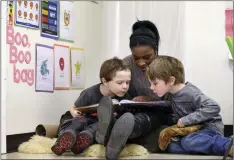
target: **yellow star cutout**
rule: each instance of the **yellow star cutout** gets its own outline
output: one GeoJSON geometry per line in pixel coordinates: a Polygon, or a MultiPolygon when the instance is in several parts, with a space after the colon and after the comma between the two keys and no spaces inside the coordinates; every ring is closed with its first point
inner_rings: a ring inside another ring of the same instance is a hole
{"type": "Polygon", "coordinates": [[[80,74],[81,64],[81,62],[80,64],[78,60],[76,64],[74,64],[74,65],[76,69],[76,75],[79,75],[80,74]]]}

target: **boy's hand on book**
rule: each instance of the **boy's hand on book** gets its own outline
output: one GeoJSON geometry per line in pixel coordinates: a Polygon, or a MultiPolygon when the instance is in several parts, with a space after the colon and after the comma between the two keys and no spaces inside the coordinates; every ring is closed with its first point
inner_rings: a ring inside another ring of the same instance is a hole
{"type": "Polygon", "coordinates": [[[77,110],[73,110],[71,113],[74,118],[77,118],[75,117],[79,118],[83,117],[83,116],[82,112],[81,112],[77,110]]]}
{"type": "Polygon", "coordinates": [[[151,98],[147,96],[136,96],[138,97],[135,97],[131,100],[135,101],[142,102],[148,101],[151,101],[151,98]]]}
{"type": "Polygon", "coordinates": [[[177,123],[177,127],[180,128],[184,128],[185,127],[181,119],[179,119],[177,123]]]}

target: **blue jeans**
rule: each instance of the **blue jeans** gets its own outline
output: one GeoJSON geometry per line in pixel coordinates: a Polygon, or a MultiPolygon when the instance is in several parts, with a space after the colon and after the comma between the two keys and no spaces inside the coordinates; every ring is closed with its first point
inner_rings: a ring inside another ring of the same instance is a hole
{"type": "Polygon", "coordinates": [[[210,129],[203,129],[199,131],[188,135],[183,137],[178,141],[173,141],[169,144],[167,148],[167,152],[171,153],[182,154],[200,154],[219,155],[223,155],[226,153],[225,152],[231,144],[232,138],[230,137],[225,137],[222,135],[221,135],[215,131],[210,129]]]}

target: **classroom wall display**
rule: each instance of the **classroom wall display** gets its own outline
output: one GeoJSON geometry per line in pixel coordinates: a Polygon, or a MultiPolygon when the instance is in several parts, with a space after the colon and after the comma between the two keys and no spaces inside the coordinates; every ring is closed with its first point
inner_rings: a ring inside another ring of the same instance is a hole
{"type": "Polygon", "coordinates": [[[35,91],[38,92],[53,92],[54,90],[54,56],[53,47],[51,46],[44,45],[40,44],[36,44],[36,70],[36,74],[35,81],[36,79],[35,86],[35,91]]]}
{"type": "Polygon", "coordinates": [[[7,25],[13,25],[14,21],[14,2],[12,1],[7,1],[7,25]]]}
{"type": "Polygon", "coordinates": [[[70,50],[69,46],[59,45],[60,44],[55,44],[54,47],[54,60],[55,78],[54,89],[57,90],[69,90],[70,88],[70,50]]]}
{"type": "Polygon", "coordinates": [[[74,10],[73,11],[74,6],[74,2],[72,1],[60,1],[60,8],[59,12],[60,16],[59,23],[59,39],[63,41],[74,42],[74,10]]]}
{"type": "Polygon", "coordinates": [[[41,36],[44,37],[53,39],[58,40],[59,36],[59,32],[58,15],[59,5],[58,1],[50,0],[48,1],[41,1],[41,36]]]}
{"type": "Polygon", "coordinates": [[[28,35],[25,33],[15,32],[13,26],[7,25],[6,32],[6,43],[10,45],[9,58],[9,64],[10,62],[13,66],[13,82],[16,83],[26,83],[30,86],[32,86],[34,83],[34,67],[33,69],[25,68],[26,69],[19,68],[17,67],[17,63],[24,64],[22,63],[30,64],[31,62],[32,56],[30,50],[31,45],[30,44],[30,40],[28,39],[28,35]]]}
{"type": "Polygon", "coordinates": [[[84,49],[80,48],[76,48],[72,47],[71,50],[71,89],[84,89],[85,87],[85,60],[84,49]]]}
{"type": "Polygon", "coordinates": [[[39,1],[34,1],[22,0],[18,0],[16,1],[15,2],[15,24],[20,26],[32,28],[39,29],[39,13],[40,5],[39,1]]]}

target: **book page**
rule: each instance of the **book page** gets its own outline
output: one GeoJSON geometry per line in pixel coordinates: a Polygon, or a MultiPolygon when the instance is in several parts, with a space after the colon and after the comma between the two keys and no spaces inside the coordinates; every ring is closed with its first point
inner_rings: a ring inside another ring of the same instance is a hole
{"type": "Polygon", "coordinates": [[[112,104],[115,105],[120,105],[120,102],[116,99],[112,99],[112,104]]]}
{"type": "Polygon", "coordinates": [[[162,106],[167,107],[168,105],[166,101],[147,101],[143,102],[128,100],[121,100],[120,103],[120,105],[129,106],[127,105],[136,106],[162,106]]]}
{"type": "Polygon", "coordinates": [[[121,100],[120,103],[122,104],[135,103],[141,103],[141,102],[129,100],[121,100]]]}
{"type": "Polygon", "coordinates": [[[126,100],[121,100],[120,103],[123,104],[127,104],[131,103],[135,104],[133,103],[138,104],[158,104],[165,103],[165,101],[146,101],[142,102],[138,101],[126,100]]]}

